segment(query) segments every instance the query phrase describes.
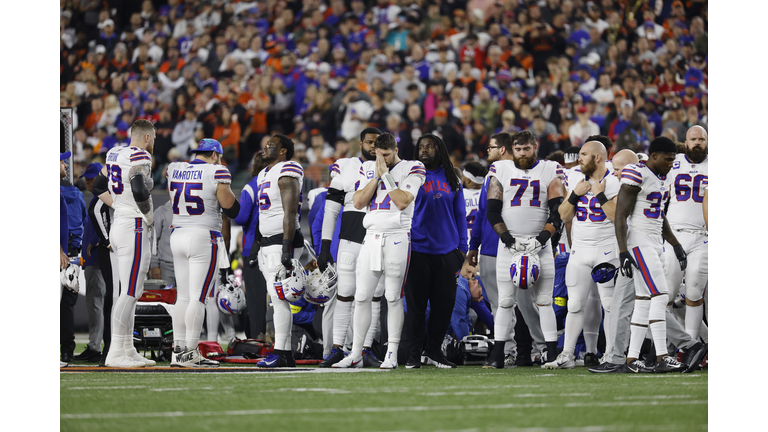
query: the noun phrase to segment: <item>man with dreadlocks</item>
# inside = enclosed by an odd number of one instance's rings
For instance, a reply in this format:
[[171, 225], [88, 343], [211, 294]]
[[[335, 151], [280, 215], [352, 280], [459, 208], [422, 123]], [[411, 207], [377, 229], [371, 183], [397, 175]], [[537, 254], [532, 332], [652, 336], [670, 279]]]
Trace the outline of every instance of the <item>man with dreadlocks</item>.
[[[420, 271], [411, 272], [407, 275], [405, 287], [407, 309], [405, 327], [408, 343], [406, 349], [408, 354], [406, 368], [420, 368], [422, 347], [428, 362], [440, 368], [456, 368], [455, 364], [447, 360], [440, 348], [449, 325], [456, 297], [458, 273], [468, 250], [466, 210], [461, 177], [450, 161], [446, 145], [440, 137], [432, 134], [424, 134], [417, 140], [413, 158], [421, 161], [426, 169], [426, 180], [416, 199], [413, 224], [411, 229], [412, 243], [411, 264]], [[427, 341], [424, 347], [424, 324], [428, 300], [431, 308], [427, 324]]]

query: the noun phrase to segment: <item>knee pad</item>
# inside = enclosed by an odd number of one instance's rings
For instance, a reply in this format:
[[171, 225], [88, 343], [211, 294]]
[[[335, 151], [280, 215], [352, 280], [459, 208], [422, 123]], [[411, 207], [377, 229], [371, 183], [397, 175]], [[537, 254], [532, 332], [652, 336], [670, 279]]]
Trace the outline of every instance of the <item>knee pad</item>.
[[499, 306], [502, 308], [513, 308], [515, 305], [515, 299], [512, 297], [503, 297], [505, 298], [500, 298], [499, 302]]
[[386, 290], [384, 294], [384, 296], [388, 302], [395, 302], [403, 298], [404, 293], [402, 289], [397, 289], [399, 290]]
[[669, 298], [667, 294], [661, 294], [651, 298], [650, 302], [649, 313], [649, 321], [660, 321], [665, 320], [666, 314], [666, 308]]
[[649, 322], [649, 312], [651, 304], [651, 300], [646, 300], [636, 299], [634, 311], [631, 318], [631, 323], [639, 325], [647, 326]]
[[579, 300], [575, 298], [569, 298], [567, 303], [567, 307], [568, 313], [579, 313], [583, 311], [584, 307], [583, 303]]
[[400, 261], [401, 260], [387, 260], [384, 265], [385, 269], [385, 273], [386, 277], [393, 278], [402, 278], [406, 267], [408, 263], [404, 260]]
[[551, 296], [538, 296], [536, 302], [538, 306], [551, 306], [552, 304], [552, 300], [553, 300]]
[[363, 287], [359, 287], [357, 288], [353, 299], [357, 302], [366, 302], [371, 300], [369, 299], [373, 296], [369, 295], [369, 290]]

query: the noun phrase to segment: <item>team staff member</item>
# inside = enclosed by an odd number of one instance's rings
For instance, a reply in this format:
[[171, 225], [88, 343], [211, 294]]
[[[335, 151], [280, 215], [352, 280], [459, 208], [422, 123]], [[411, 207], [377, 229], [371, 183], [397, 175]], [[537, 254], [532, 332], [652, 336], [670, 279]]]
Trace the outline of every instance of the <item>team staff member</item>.
[[[69, 259], [65, 251], [68, 249], [69, 227], [68, 222], [68, 213], [67, 204], [60, 186], [60, 270], [66, 269], [69, 265]], [[60, 153], [60, 178], [64, 178], [66, 175], [66, 164], [65, 160], [71, 156], [71, 152]], [[60, 367], [66, 367], [69, 359], [67, 359], [62, 353], [62, 357], [60, 361]], [[60, 283], [60, 296], [62, 296], [62, 292], [64, 288]]]
[[427, 323], [427, 341], [424, 351], [430, 362], [439, 368], [456, 368], [455, 364], [447, 360], [440, 348], [449, 325], [456, 297], [457, 276], [468, 250], [466, 210], [461, 178], [450, 161], [446, 145], [442, 139], [432, 134], [425, 134], [420, 137], [415, 146], [414, 159], [421, 161], [426, 169], [426, 180], [417, 196], [411, 233], [412, 242], [411, 263], [417, 271], [409, 272], [406, 278], [405, 291], [408, 308], [405, 327], [409, 342], [407, 368], [420, 368], [424, 334], [424, 323], [428, 300], [432, 308]]
[[173, 214], [172, 207], [172, 201], [170, 200], [163, 205], [155, 209], [154, 213], [157, 247], [156, 253], [152, 254], [150, 264], [149, 277], [152, 279], [162, 279], [168, 284], [176, 285], [176, 280], [173, 262], [173, 256], [170, 245], [170, 238]]

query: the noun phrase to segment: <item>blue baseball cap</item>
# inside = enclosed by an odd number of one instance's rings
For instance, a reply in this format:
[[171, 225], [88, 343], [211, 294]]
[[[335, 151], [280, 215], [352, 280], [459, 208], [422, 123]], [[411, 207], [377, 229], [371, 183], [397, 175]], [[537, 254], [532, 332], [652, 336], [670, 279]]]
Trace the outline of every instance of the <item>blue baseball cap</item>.
[[99, 163], [98, 162], [94, 162], [90, 164], [89, 164], [86, 169], [82, 177], [87, 178], [89, 179], [94, 178], [98, 175], [101, 170], [103, 166]]
[[70, 151], [66, 151], [68, 152], [60, 153], [60, 161], [63, 160], [67, 159], [71, 157], [71, 153]]
[[199, 141], [197, 149], [191, 150], [189, 152], [203, 152], [214, 151], [220, 154], [223, 154], [223, 150], [221, 145], [219, 141], [212, 139], [204, 139]]

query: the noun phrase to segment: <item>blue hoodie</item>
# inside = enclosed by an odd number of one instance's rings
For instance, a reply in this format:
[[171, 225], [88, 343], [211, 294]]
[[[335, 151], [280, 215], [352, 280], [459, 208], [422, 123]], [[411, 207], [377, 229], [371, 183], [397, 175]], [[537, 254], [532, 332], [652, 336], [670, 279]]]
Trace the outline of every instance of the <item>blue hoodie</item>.
[[[487, 197], [489, 181], [487, 177], [483, 185], [480, 196], [477, 215], [475, 219], [469, 245], [469, 250], [479, 250], [484, 255], [496, 257], [499, 238], [486, 218]], [[481, 243], [483, 247], [480, 249]]]
[[465, 253], [467, 252], [467, 232], [465, 200], [462, 187], [457, 191], [452, 191], [447, 180], [443, 167], [439, 166], [435, 171], [426, 170], [426, 180], [419, 191], [416, 199], [411, 234], [413, 251], [427, 254], [442, 255], [457, 249]]

